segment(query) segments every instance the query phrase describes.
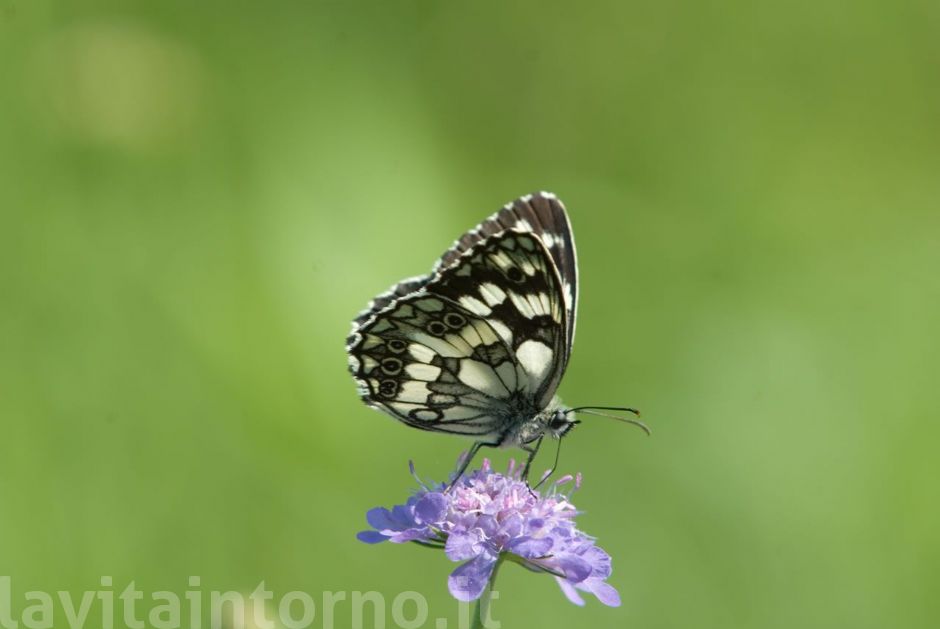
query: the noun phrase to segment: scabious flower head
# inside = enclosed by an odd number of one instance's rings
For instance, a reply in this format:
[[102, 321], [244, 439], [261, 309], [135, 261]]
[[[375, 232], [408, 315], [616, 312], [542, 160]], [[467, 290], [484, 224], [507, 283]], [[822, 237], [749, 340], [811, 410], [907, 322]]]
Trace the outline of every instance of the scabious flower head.
[[563, 476], [541, 493], [532, 490], [521, 478], [521, 472], [512, 461], [506, 474], [493, 472], [487, 459], [481, 468], [463, 476], [447, 492], [445, 483], [424, 483], [415, 476], [421, 487], [402, 505], [389, 509], [378, 507], [367, 512], [368, 523], [375, 529], [360, 532], [357, 537], [368, 544], [389, 541], [396, 543], [413, 542], [441, 547], [451, 561], [462, 562], [450, 575], [448, 583], [451, 594], [461, 601], [476, 600], [483, 593], [500, 557], [514, 561], [533, 571], [552, 573], [569, 600], [579, 605], [585, 604], [577, 590], [593, 593], [606, 606], [620, 606], [617, 590], [605, 582], [611, 572], [611, 557], [595, 544], [595, 540], [577, 529], [574, 520], [578, 512], [570, 500], [571, 495], [580, 485], [580, 477]]

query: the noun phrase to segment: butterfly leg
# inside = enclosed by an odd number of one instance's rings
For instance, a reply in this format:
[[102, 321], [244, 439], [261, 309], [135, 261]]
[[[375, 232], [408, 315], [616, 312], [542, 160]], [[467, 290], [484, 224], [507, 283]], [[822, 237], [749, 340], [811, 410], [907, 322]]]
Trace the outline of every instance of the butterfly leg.
[[553, 475], [557, 468], [560, 454], [560, 444], [562, 440], [558, 439], [558, 444], [556, 448], [556, 454], [553, 463], [551, 467], [540, 479], [532, 489], [536, 489], [544, 483], [547, 479]]
[[463, 474], [480, 448], [484, 446], [488, 446], [493, 445], [482, 441], [479, 441], [474, 443], [466, 455], [462, 459], [455, 473], [453, 478], [444, 491], [449, 492], [452, 487], [456, 484]]
[[532, 463], [541, 445], [544, 436], [540, 436], [535, 442], [534, 446], [529, 446], [525, 445], [521, 446], [522, 449], [529, 453], [520, 478], [527, 483], [528, 474]]

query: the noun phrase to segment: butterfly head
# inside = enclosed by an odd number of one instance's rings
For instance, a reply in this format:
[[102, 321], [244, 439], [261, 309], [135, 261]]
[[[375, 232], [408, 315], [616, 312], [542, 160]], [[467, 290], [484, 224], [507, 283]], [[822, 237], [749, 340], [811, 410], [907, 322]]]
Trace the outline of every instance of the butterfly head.
[[576, 425], [581, 421], [574, 418], [572, 410], [568, 409], [560, 408], [553, 412], [549, 419], [547, 428], [549, 433], [554, 437], [559, 439], [565, 435]]

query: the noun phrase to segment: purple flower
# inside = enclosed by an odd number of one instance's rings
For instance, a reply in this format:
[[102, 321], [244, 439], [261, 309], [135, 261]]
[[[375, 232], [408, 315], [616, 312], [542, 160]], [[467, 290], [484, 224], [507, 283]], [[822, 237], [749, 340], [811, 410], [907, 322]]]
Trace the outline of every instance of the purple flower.
[[569, 600], [578, 605], [585, 605], [578, 590], [592, 593], [606, 606], [620, 606], [618, 591], [605, 582], [611, 573], [611, 557], [595, 544], [595, 539], [576, 529], [574, 519], [578, 512], [570, 501], [570, 496], [580, 485], [580, 477], [563, 476], [541, 494], [530, 490], [512, 460], [505, 475], [491, 471], [489, 460], [484, 460], [481, 469], [465, 475], [447, 492], [443, 483], [427, 484], [416, 478], [421, 488], [403, 505], [397, 505], [390, 510], [380, 507], [370, 510], [366, 517], [373, 530], [362, 531], [356, 537], [366, 543], [392, 542], [399, 543], [410, 541], [441, 548], [451, 561], [464, 562], [451, 573], [448, 583], [451, 594], [460, 601], [471, 601], [481, 597], [500, 558], [514, 561], [533, 571], [552, 573]]

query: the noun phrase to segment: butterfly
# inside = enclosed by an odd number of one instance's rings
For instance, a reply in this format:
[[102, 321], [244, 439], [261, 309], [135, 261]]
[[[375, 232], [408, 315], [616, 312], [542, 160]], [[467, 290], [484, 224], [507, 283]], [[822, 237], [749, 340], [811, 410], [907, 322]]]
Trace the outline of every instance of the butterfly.
[[[459, 238], [441, 257], [430, 274], [404, 280], [375, 298], [355, 319], [346, 345], [350, 370], [364, 402], [417, 429], [468, 436], [475, 441], [453, 476], [457, 480], [481, 447], [519, 447], [529, 453], [521, 477], [525, 478], [545, 436], [561, 440], [578, 422], [575, 412], [603, 415], [638, 425], [648, 433], [649, 429], [637, 420], [598, 412], [603, 410], [637, 413], [634, 409], [619, 407], [565, 407], [555, 393], [568, 365], [574, 340], [578, 292], [578, 268], [571, 224], [564, 205], [552, 193], [542, 192], [520, 197]], [[543, 480], [557, 467], [557, 451], [554, 464]]]

